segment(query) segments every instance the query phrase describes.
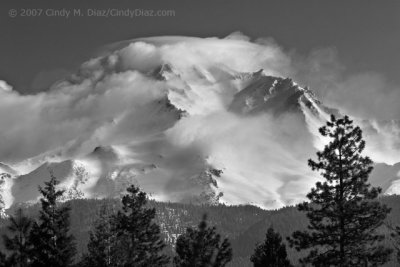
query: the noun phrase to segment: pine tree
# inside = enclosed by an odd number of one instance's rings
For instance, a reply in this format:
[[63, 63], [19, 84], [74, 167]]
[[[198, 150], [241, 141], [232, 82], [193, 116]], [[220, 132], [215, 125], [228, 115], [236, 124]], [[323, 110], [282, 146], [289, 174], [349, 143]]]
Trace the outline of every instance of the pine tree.
[[225, 238], [221, 243], [221, 236], [216, 231], [216, 227], [207, 227], [206, 216], [204, 216], [197, 229], [187, 228], [186, 233], [178, 237], [176, 244], [176, 255], [174, 258], [174, 264], [178, 267], [202, 267], [206, 266], [213, 267], [222, 267], [227, 265], [232, 259], [232, 250], [229, 241]]
[[264, 242], [256, 247], [254, 253], [251, 257], [251, 262], [253, 262], [254, 267], [293, 267], [287, 257], [286, 245], [282, 242], [282, 238], [280, 234], [274, 231], [274, 230], [271, 226], [267, 231], [266, 237]]
[[43, 196], [41, 199], [41, 209], [39, 219], [39, 221], [34, 223], [30, 235], [30, 241], [33, 245], [32, 256], [32, 266], [41, 266], [64, 267], [72, 265], [76, 249], [75, 248], [74, 237], [69, 234], [69, 229], [70, 221], [69, 219], [70, 207], [57, 201], [62, 197], [65, 191], [55, 189], [58, 182], [51, 172], [51, 180], [45, 183], [45, 188], [39, 187], [39, 190]]
[[117, 241], [115, 228], [114, 223], [112, 219], [113, 211], [105, 202], [101, 207], [99, 212], [99, 216], [94, 225], [94, 230], [90, 232], [89, 242], [87, 246], [89, 252], [84, 256], [80, 266], [85, 266], [89, 267], [93, 266], [100, 267], [107, 267], [116, 266], [117, 259], [116, 258]]
[[11, 233], [11, 237], [7, 235], [3, 235], [3, 239], [4, 243], [6, 249], [11, 252], [7, 260], [10, 266], [14, 266], [23, 267], [28, 266], [29, 262], [29, 256], [31, 248], [31, 244], [29, 242], [29, 233], [31, 229], [32, 220], [24, 215], [22, 209], [18, 208], [15, 213], [15, 215], [9, 218], [9, 224], [6, 229]]
[[310, 202], [305, 202], [297, 206], [299, 210], [305, 212], [309, 220], [308, 231], [297, 231], [293, 233], [293, 237], [288, 240], [297, 250], [309, 249], [308, 255], [301, 260], [302, 263], [310, 263], [314, 266], [377, 266], [388, 261], [392, 250], [384, 247], [381, 243], [385, 237], [376, 231], [383, 223], [390, 209], [376, 200], [382, 189], [369, 186], [368, 177], [373, 168], [371, 159], [361, 154], [365, 147], [365, 142], [362, 138], [362, 130], [358, 127], [354, 127], [352, 121], [346, 116], [338, 120], [332, 115], [330, 120], [325, 126], [320, 128], [321, 135], [332, 140], [325, 147], [323, 151], [317, 152], [318, 161], [309, 160], [309, 166], [315, 171], [319, 171], [325, 180], [324, 182], [317, 182], [315, 186], [307, 196]]
[[160, 233], [160, 227], [154, 221], [156, 213], [155, 208], [146, 208], [147, 198], [146, 193], [139, 190], [139, 188], [133, 185], [127, 188], [128, 194], [124, 195], [122, 199], [123, 208], [114, 218], [117, 232], [118, 245], [117, 266], [156, 267], [167, 266], [169, 262], [169, 257], [163, 254], [165, 245]]

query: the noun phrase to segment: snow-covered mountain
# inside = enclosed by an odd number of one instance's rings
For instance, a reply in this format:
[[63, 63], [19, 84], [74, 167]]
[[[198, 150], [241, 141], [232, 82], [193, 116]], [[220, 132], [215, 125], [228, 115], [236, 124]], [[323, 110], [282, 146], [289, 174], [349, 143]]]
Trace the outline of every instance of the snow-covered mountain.
[[[167, 41], [150, 38], [128, 42], [116, 50], [84, 63], [76, 74], [53, 85], [47, 93], [30, 96], [20, 96], [13, 92], [2, 92], [3, 96], [25, 104], [28, 98], [33, 122], [19, 131], [31, 130], [30, 141], [25, 141], [14, 151], [10, 145], [18, 146], [17, 141], [5, 145], [1, 160], [8, 164], [0, 163], [1, 187], [4, 202], [7, 207], [14, 203], [36, 201], [39, 196], [37, 187], [49, 179], [51, 173], [60, 180], [60, 187], [66, 190], [66, 199], [79, 198], [118, 197], [131, 182], [139, 185], [155, 199], [164, 201], [202, 203], [254, 204], [264, 208], [275, 208], [299, 202], [319, 177], [307, 167], [307, 161], [326, 142], [318, 135], [318, 128], [323, 125], [330, 114], [342, 114], [338, 108], [325, 106], [311, 89], [299, 85], [290, 78], [278, 76], [273, 66], [278, 62], [263, 61], [263, 67], [239, 64], [223, 57], [224, 52], [217, 42], [211, 49], [218, 50], [220, 58], [210, 54], [210, 45], [190, 39], [174, 39]], [[367, 140], [367, 154], [379, 163], [371, 178], [372, 184], [382, 186], [389, 194], [400, 192], [398, 166], [393, 164], [400, 160], [396, 147], [400, 142], [400, 127], [392, 122], [377, 122], [356, 117], [356, 122], [362, 126]], [[251, 54], [241, 63], [253, 60]]]

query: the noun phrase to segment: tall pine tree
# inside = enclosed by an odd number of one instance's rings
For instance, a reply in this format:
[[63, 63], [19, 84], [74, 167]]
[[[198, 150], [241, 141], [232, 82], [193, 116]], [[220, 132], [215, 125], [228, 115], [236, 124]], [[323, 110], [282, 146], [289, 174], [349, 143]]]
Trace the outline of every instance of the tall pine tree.
[[204, 216], [197, 229], [187, 228], [186, 233], [178, 237], [176, 244], [176, 255], [174, 258], [174, 264], [178, 267], [202, 267], [206, 266], [213, 267], [222, 267], [227, 265], [232, 259], [232, 250], [229, 241], [225, 238], [221, 243], [221, 236], [216, 231], [216, 227], [207, 227], [206, 216]]
[[298, 250], [309, 249], [308, 255], [301, 260], [302, 263], [310, 263], [314, 266], [377, 266], [388, 261], [391, 253], [391, 249], [386, 248], [380, 243], [385, 237], [376, 231], [383, 223], [390, 209], [376, 200], [382, 189], [369, 186], [368, 177], [373, 168], [371, 159], [361, 155], [365, 147], [365, 142], [362, 138], [362, 130], [358, 127], [354, 127], [352, 121], [346, 116], [338, 120], [332, 115], [330, 121], [319, 130], [322, 136], [330, 139], [329, 144], [325, 146], [324, 150], [317, 153], [318, 161], [309, 160], [309, 166], [315, 171], [319, 171], [325, 181], [316, 183], [316, 185], [307, 196], [309, 200], [297, 206], [299, 210], [305, 212], [309, 220], [308, 231], [295, 231], [289, 241]]
[[251, 262], [253, 262], [254, 267], [293, 267], [287, 257], [286, 245], [282, 242], [282, 238], [280, 234], [274, 231], [275, 230], [271, 227], [267, 230], [266, 237], [264, 243], [257, 246], [254, 253], [251, 257]]
[[122, 199], [123, 208], [114, 218], [118, 241], [117, 248], [118, 253], [117, 258], [117, 265], [126, 267], [130, 266], [141, 267], [156, 267], [167, 266], [170, 260], [168, 256], [163, 253], [165, 245], [160, 232], [160, 227], [154, 221], [156, 213], [155, 208], [146, 208], [147, 198], [146, 193], [139, 190], [139, 188], [133, 185], [127, 188], [128, 194], [124, 195]]
[[114, 213], [112, 208], [105, 202], [100, 208], [99, 214], [98, 218], [94, 224], [94, 229], [90, 233], [89, 242], [87, 246], [89, 252], [84, 256], [80, 266], [90, 267], [94, 266], [99, 267], [109, 267], [116, 266], [117, 260], [117, 239], [115, 225], [113, 218]]
[[10, 254], [7, 260], [10, 266], [15, 266], [22, 267], [29, 266], [29, 259], [30, 251], [32, 247], [29, 241], [29, 235], [31, 228], [32, 224], [32, 220], [24, 215], [22, 209], [18, 208], [16, 211], [14, 216], [10, 216], [9, 221], [9, 225], [6, 227], [11, 236], [7, 235], [3, 235], [3, 239], [5, 247], [10, 253]]
[[45, 188], [39, 187], [39, 190], [43, 196], [41, 199], [41, 207], [39, 221], [34, 223], [30, 235], [30, 241], [33, 245], [32, 254], [32, 266], [40, 266], [65, 267], [73, 265], [73, 260], [76, 250], [73, 236], [69, 232], [70, 221], [69, 216], [70, 210], [69, 206], [58, 201], [63, 195], [65, 191], [55, 189], [58, 182], [51, 172], [51, 180], [45, 183]]

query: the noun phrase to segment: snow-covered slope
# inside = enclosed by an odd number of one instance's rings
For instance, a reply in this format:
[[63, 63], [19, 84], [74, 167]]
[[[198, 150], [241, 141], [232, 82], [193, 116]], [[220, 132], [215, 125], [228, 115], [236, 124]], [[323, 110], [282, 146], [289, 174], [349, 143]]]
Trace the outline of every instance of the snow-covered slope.
[[5, 164], [0, 162], [0, 173], [9, 173], [7, 174], [14, 175], [18, 173], [14, 170], [14, 169], [9, 166]]
[[[51, 173], [61, 181], [60, 186], [66, 190], [65, 199], [84, 197], [118, 197], [131, 182], [139, 185], [155, 199], [167, 201], [202, 203], [254, 204], [264, 208], [275, 208], [300, 202], [319, 177], [307, 167], [307, 160], [326, 143], [318, 134], [318, 130], [332, 114], [340, 115], [340, 110], [325, 105], [309, 88], [301, 86], [288, 77], [280, 77], [275, 65], [280, 65], [275, 61], [264, 60], [258, 65], [252, 63], [258, 57], [271, 55], [255, 46], [251, 52], [239, 42], [234, 44], [243, 57], [237, 62], [227, 55], [220, 43], [196, 43], [191, 39], [176, 39], [163, 45], [162, 38], [157, 43], [155, 39], [136, 40], [122, 44], [115, 50], [85, 62], [74, 75], [53, 85], [49, 92], [27, 97], [11, 92], [2, 92], [2, 96], [20, 104], [14, 110], [28, 108], [32, 118], [26, 122], [22, 116], [20, 124], [2, 128], [13, 142], [5, 143], [0, 165], [2, 196], [7, 207], [14, 203], [36, 201], [39, 196], [37, 187], [49, 179]], [[387, 171], [400, 159], [396, 148], [400, 143], [400, 128], [397, 124], [371, 121], [356, 117], [356, 122], [362, 126], [367, 140], [367, 154], [379, 163], [372, 184], [383, 186], [388, 193], [400, 192], [393, 171]], [[29, 138], [22, 138], [24, 132], [30, 132]], [[377, 178], [381, 173], [385, 178]], [[219, 51], [218, 56], [211, 52]]]
[[277, 115], [288, 112], [299, 111], [300, 105], [304, 105], [314, 112], [318, 112], [317, 104], [320, 104], [313, 94], [311, 90], [299, 86], [289, 78], [282, 78], [262, 75], [262, 70], [253, 74], [250, 83], [245, 88], [235, 95], [234, 99], [229, 108], [234, 112], [245, 114], [249, 113], [251, 114], [263, 112], [268, 112]]

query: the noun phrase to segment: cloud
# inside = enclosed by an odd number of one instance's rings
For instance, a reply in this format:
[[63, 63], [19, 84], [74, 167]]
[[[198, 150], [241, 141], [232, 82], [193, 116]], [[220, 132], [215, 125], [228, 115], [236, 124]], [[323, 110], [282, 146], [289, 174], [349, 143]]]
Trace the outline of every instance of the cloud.
[[[151, 80], [136, 71], [127, 71], [125, 72], [111, 74], [96, 82], [86, 79], [79, 84], [65, 82], [56, 86], [57, 90], [39, 94], [23, 96], [16, 93], [3, 95], [0, 101], [0, 126], [2, 124], [0, 150], [0, 161], [18, 161], [44, 153], [66, 145], [82, 138], [94, 139], [97, 131], [110, 124], [116, 127], [120, 125], [111, 123], [127, 114], [140, 109], [147, 103], [162, 97], [165, 93], [160, 83]], [[76, 152], [88, 152], [79, 150]]]
[[[5, 81], [0, 81], [0, 161], [16, 165], [32, 164], [32, 168], [50, 158], [57, 160], [80, 157], [89, 153], [99, 145], [122, 147], [131, 153], [131, 159], [137, 164], [153, 160], [157, 161], [157, 170], [153, 176], [144, 176], [142, 181], [149, 190], [167, 199], [194, 185], [185, 178], [195, 176], [194, 170], [201, 171], [205, 163], [192, 162], [193, 170], [176, 163], [182, 158], [204, 156], [210, 166], [224, 170], [217, 183], [224, 192], [222, 200], [234, 204], [253, 202], [263, 207], [278, 207], [299, 202], [317, 178], [307, 167], [306, 160], [315, 154], [314, 141], [302, 113], [285, 115], [278, 118], [265, 114], [243, 117], [231, 113], [227, 109], [235, 94], [247, 84], [238, 78], [242, 72], [254, 72], [264, 68], [264, 74], [284, 77], [292, 76], [318, 92], [324, 102], [341, 109], [346, 113], [361, 118], [385, 119], [388, 114], [400, 114], [396, 99], [400, 99], [396, 90], [387, 87], [387, 83], [380, 75], [360, 74], [343, 78], [344, 67], [339, 62], [336, 49], [331, 48], [314, 50], [307, 57], [285, 52], [272, 38], [262, 38], [252, 41], [242, 33], [237, 32], [223, 38], [165, 37], [142, 38], [112, 45], [112, 51], [103, 51], [102, 56], [85, 61], [76, 73], [51, 85], [49, 90], [33, 95], [19, 95]], [[382, 148], [388, 149], [397, 142], [382, 141], [378, 136], [383, 136], [383, 125], [373, 124], [371, 130], [371, 153]], [[399, 155], [392, 149], [391, 154], [384, 152], [376, 156], [386, 162]], [[390, 135], [386, 134], [385, 140], [391, 140], [398, 135], [394, 126]], [[183, 115], [171, 108], [171, 104], [181, 111]], [[154, 73], [161, 68], [166, 72], [160, 74]], [[389, 159], [381, 155], [391, 155]], [[186, 192], [185, 199], [191, 195]]]
[[205, 116], [194, 116], [185, 118], [178, 122], [176, 126], [170, 129], [167, 133], [177, 146], [185, 147], [194, 144], [203, 149], [203, 154], [210, 155], [209, 163], [223, 171], [222, 178], [217, 180], [224, 193], [222, 200], [232, 204], [255, 203], [263, 207], [275, 208], [296, 203], [304, 199], [305, 192], [316, 182], [316, 175], [311, 172], [306, 163], [307, 158], [315, 152], [310, 134], [302, 121], [301, 114], [289, 114], [276, 118], [266, 114], [248, 117], [242, 117], [226, 112], [219, 112]]
[[318, 48], [314, 49], [307, 55], [301, 55], [295, 52], [291, 52], [291, 54], [293, 65], [293, 75], [295, 79], [303, 84], [312, 88], [312, 90], [316, 91], [321, 98], [326, 101], [328, 92], [341, 81], [341, 77], [346, 68], [340, 62], [337, 49], [333, 47], [327, 47], [325, 48]]
[[2, 80], [0, 80], [0, 93], [1, 91], [6, 92], [11, 92], [13, 87], [6, 82]]
[[326, 105], [338, 108], [345, 113], [354, 117], [360, 118], [380, 120], [391, 120], [400, 118], [400, 107], [397, 103], [400, 98], [400, 87], [387, 81], [383, 75], [373, 71], [369, 71], [354, 73], [346, 73], [346, 67], [341, 63], [337, 49], [333, 47], [313, 49], [308, 56], [291, 53], [293, 76], [296, 80], [309, 87], [316, 92]]
[[137, 70], [143, 72], [151, 71], [157, 67], [162, 63], [161, 59], [161, 55], [157, 48], [153, 45], [148, 43], [142, 42], [135, 42], [122, 49], [118, 52], [120, 68], [122, 70], [127, 70], [132, 69]]
[[29, 91], [30, 94], [42, 91], [44, 91], [48, 90], [50, 86], [54, 84], [57, 81], [63, 79], [69, 75], [72, 72], [65, 69], [55, 69], [53, 70], [43, 70], [38, 73], [34, 78], [31, 84], [30, 93]]
[[371, 157], [375, 162], [391, 164], [395, 164], [399, 161], [400, 135], [400, 127], [399, 123], [400, 113], [400, 106], [398, 102], [400, 98], [400, 89], [399, 85], [392, 84], [386, 79], [384, 75], [371, 71], [356, 73], [346, 73], [346, 67], [340, 62], [338, 50], [333, 47], [313, 49], [309, 55], [304, 56], [292, 53], [293, 71], [293, 77], [302, 84], [306, 85], [316, 92], [325, 105], [340, 110], [341, 114], [346, 114], [353, 118], [356, 124], [362, 126], [366, 143], [366, 147], [365, 154]]
[[238, 40], [246, 41], [250, 41], [250, 38], [241, 32], [239, 31], [235, 31], [237, 32], [234, 32], [225, 37], [225, 39]]
[[[259, 44], [246, 40], [246, 38], [232, 38], [232, 35], [227, 38], [198, 38], [176, 37], [169, 39], [167, 37], [161, 38], [157, 37], [140, 39], [141, 40], [153, 44], [159, 48], [163, 62], [173, 62], [176, 67], [183, 69], [186, 67], [192, 68], [196, 66], [208, 67], [212, 66], [225, 67], [238, 71], [242, 71], [246, 72], [253, 71], [257, 71], [262, 68], [268, 73], [278, 75], [287, 75], [287, 71], [290, 67], [290, 59], [279, 46], [273, 45], [267, 45]], [[160, 40], [164, 41], [166, 39], [166, 44], [160, 44]], [[232, 34], [236, 36], [239, 34]]]
[[327, 94], [327, 98], [332, 105], [336, 105], [344, 110], [360, 118], [365, 118], [381, 120], [385, 120], [400, 119], [400, 106], [398, 102], [400, 98], [400, 88], [390, 85], [383, 76], [372, 72], [371, 72], [354, 75], [349, 77], [343, 81], [338, 83], [331, 87]]

